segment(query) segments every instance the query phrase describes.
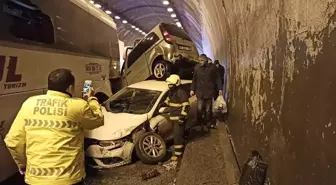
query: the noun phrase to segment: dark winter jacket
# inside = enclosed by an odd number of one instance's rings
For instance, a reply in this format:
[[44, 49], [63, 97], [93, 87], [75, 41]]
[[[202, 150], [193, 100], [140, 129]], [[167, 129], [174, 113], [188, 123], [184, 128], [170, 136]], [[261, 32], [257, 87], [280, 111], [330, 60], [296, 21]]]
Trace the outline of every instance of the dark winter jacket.
[[211, 98], [215, 97], [217, 93], [215, 89], [222, 89], [223, 87], [219, 74], [217, 71], [218, 69], [212, 64], [208, 64], [204, 66], [198, 65], [197, 65], [194, 70], [193, 78], [191, 88], [191, 90], [195, 92], [197, 97], [197, 98], [202, 99]]
[[182, 86], [175, 87], [177, 88], [169, 91], [169, 94], [166, 100], [165, 99], [165, 104], [167, 104], [170, 108], [170, 120], [180, 120], [182, 121], [186, 119], [190, 108], [189, 101], [189, 96], [185, 89], [184, 90]]

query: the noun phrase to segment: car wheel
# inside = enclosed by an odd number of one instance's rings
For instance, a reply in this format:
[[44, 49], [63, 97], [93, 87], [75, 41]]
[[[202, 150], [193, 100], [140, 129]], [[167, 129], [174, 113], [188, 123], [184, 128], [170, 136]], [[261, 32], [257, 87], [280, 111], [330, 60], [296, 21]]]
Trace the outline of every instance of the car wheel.
[[153, 68], [152, 69], [154, 78], [158, 80], [164, 80], [170, 75], [171, 71], [171, 67], [169, 63], [165, 61], [158, 61], [153, 64]]
[[136, 153], [139, 158], [143, 163], [148, 164], [155, 164], [159, 162], [163, 161], [166, 155], [166, 144], [163, 138], [159, 135], [153, 132], [147, 132], [140, 136], [140, 137], [135, 147]]

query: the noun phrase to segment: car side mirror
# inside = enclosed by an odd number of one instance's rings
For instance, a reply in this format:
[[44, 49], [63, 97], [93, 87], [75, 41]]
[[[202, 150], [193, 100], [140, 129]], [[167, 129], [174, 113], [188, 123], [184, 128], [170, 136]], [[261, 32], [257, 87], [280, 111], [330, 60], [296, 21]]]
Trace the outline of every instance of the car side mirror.
[[160, 115], [161, 114], [168, 113], [169, 112], [169, 108], [167, 107], [161, 107], [159, 110]]

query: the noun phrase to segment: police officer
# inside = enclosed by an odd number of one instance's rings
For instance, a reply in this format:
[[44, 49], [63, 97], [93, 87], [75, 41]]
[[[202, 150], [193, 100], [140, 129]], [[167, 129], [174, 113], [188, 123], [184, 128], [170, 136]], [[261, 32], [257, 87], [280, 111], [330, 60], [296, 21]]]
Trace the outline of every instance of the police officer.
[[15, 119], [10, 130], [5, 139], [5, 143], [18, 167], [21, 174], [25, 174], [25, 182], [30, 185], [66, 185], [83, 184], [83, 178], [87, 175], [85, 174], [83, 144], [84, 140], [84, 129], [93, 129], [103, 125], [103, 115], [99, 104], [97, 98], [93, 97], [93, 89], [90, 89], [88, 93], [84, 95], [83, 99], [73, 98], [74, 93], [75, 79], [70, 70], [64, 69], [57, 69], [50, 73], [48, 80], [48, 90], [46, 95], [40, 95], [31, 97], [24, 102]]
[[190, 108], [189, 100], [189, 96], [186, 90], [185, 91], [181, 85], [181, 81], [179, 76], [174, 74], [165, 80], [168, 84], [169, 88], [169, 94], [165, 102], [165, 104], [169, 106], [170, 110], [170, 119], [173, 123], [174, 129], [174, 154], [171, 159], [172, 161], [176, 161], [182, 156], [184, 149], [184, 144], [185, 125], [187, 120], [187, 116]]

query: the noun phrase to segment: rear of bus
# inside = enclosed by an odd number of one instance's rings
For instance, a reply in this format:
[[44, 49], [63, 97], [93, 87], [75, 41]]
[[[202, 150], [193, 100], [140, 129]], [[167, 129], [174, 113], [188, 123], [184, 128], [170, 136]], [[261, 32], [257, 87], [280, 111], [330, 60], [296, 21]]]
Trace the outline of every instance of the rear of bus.
[[[67, 68], [72, 71], [76, 79], [76, 97], [81, 96], [84, 80], [92, 80], [96, 94], [100, 99], [107, 99], [111, 94], [111, 85], [109, 81], [110, 71], [114, 70], [118, 71], [118, 52], [110, 52], [118, 49], [116, 28], [112, 18], [102, 11], [90, 11], [95, 8], [90, 2], [81, 0], [55, 1], [35, 0], [33, 5], [28, 1], [23, 1], [10, 0], [0, 2], [0, 7], [4, 8], [0, 13], [0, 105], [0, 149], [0, 184], [14, 184], [7, 182], [18, 169], [5, 145], [4, 139], [10, 128], [15, 117], [23, 102], [28, 98], [35, 95], [45, 94], [47, 87], [47, 79], [50, 72], [58, 68]], [[79, 27], [87, 31], [83, 32], [78, 32]]]

